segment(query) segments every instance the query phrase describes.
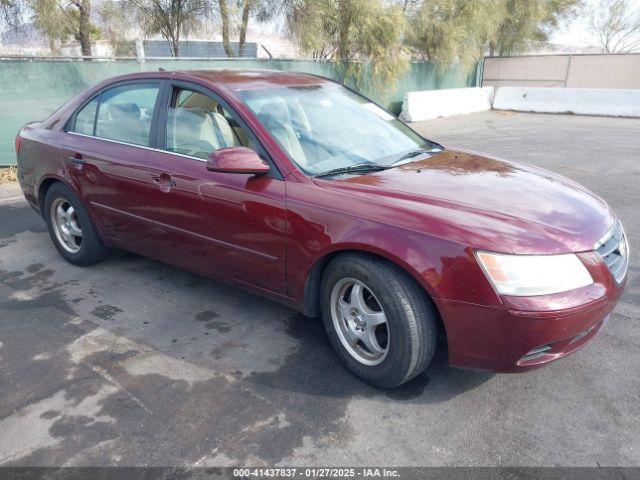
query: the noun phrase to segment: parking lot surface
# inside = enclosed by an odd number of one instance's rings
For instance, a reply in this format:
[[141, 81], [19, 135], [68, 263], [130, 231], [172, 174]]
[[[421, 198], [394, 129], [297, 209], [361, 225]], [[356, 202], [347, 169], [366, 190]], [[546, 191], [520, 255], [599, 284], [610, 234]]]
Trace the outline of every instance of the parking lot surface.
[[355, 379], [339, 365], [318, 319], [308, 319], [283, 306], [242, 291], [135, 255], [121, 254], [91, 268], [77, 268], [63, 261], [50, 241], [43, 221], [25, 204], [14, 185], [0, 188], [0, 465], [156, 465], [160, 466], [297, 465], [377, 465], [640, 466], [640, 256], [640, 120], [488, 112], [415, 124], [424, 135], [442, 143], [536, 164], [577, 180], [607, 200], [624, 222], [630, 242], [632, 259], [627, 290], [607, 326], [586, 348], [539, 371], [516, 375], [500, 375], [450, 368], [441, 349], [431, 367], [413, 382], [391, 393], [374, 389]]

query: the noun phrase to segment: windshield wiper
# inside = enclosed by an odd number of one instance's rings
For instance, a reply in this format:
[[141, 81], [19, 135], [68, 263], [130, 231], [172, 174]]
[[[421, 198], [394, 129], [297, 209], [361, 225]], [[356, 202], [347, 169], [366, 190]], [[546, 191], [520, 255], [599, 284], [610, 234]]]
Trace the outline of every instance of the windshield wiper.
[[354, 165], [343, 167], [333, 169], [314, 175], [315, 178], [338, 175], [342, 174], [357, 173], [362, 173], [385, 170], [391, 167], [377, 164], [363, 163]]
[[425, 149], [416, 149], [404, 154], [391, 164], [392, 165], [396, 165], [401, 162], [408, 159], [415, 157], [422, 154], [431, 153], [435, 153], [439, 151], [439, 149], [433, 149], [429, 150]]

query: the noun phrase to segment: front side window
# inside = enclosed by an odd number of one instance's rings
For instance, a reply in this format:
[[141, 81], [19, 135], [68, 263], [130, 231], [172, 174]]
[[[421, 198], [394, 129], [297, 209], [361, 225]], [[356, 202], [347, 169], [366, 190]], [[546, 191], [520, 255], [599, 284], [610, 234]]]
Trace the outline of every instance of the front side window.
[[337, 84], [325, 83], [311, 86], [295, 86], [240, 91], [241, 97], [290, 157], [304, 171], [313, 175], [333, 170], [364, 164], [378, 165], [386, 167], [411, 156], [414, 151], [435, 151], [439, 146], [426, 140], [381, 108], [359, 95]]
[[244, 146], [255, 150], [256, 146], [252, 136], [248, 134], [235, 118], [218, 102], [213, 97], [187, 89], [174, 89], [169, 107], [167, 116], [166, 141], [166, 150], [173, 152], [204, 159], [212, 152], [221, 148]]

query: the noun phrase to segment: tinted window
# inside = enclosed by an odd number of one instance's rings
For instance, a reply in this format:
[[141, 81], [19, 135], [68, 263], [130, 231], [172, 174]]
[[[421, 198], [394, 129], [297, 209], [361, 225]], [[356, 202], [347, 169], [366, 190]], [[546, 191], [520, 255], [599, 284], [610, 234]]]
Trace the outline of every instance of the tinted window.
[[96, 124], [95, 135], [100, 137], [138, 145], [148, 145], [154, 108], [159, 89], [158, 85], [147, 85], [133, 84], [109, 89], [101, 94]]
[[95, 117], [99, 100], [97, 96], [76, 114], [74, 129], [72, 131], [88, 135], [94, 135], [94, 129]]
[[254, 141], [229, 112], [224, 109], [213, 97], [185, 89], [175, 89], [173, 93], [167, 116], [167, 150], [174, 152], [196, 157], [206, 159], [209, 153], [218, 149], [239, 146], [244, 146], [256, 149]]

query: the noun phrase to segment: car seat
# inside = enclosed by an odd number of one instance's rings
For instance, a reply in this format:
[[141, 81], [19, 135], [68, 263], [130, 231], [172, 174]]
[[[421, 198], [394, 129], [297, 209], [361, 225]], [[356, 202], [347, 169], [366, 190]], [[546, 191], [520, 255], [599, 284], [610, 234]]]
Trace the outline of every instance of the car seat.
[[300, 142], [290, 122], [287, 108], [284, 102], [270, 102], [261, 107], [259, 111], [258, 116], [267, 130], [271, 133], [294, 161], [303, 167], [307, 166], [307, 159]]

